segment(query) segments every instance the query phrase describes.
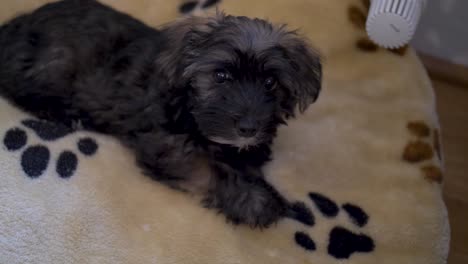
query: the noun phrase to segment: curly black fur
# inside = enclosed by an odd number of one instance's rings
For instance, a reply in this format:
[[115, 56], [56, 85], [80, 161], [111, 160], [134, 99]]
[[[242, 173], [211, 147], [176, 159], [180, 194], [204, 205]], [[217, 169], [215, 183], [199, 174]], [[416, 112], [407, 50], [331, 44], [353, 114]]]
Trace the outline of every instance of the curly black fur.
[[289, 204], [264, 179], [261, 168], [271, 157], [270, 147], [278, 126], [294, 115], [296, 107], [303, 111], [318, 97], [321, 80], [321, 65], [318, 57], [297, 34], [262, 20], [220, 14], [210, 18], [191, 17], [168, 25], [159, 30], [149, 27], [127, 15], [92, 0], [65, 0], [46, 5], [31, 13], [14, 18], [0, 27], [0, 94], [25, 110], [39, 117], [72, 126], [78, 124], [85, 129], [113, 135], [135, 151], [138, 162], [147, 174], [156, 180], [175, 188], [201, 194], [205, 206], [218, 209], [232, 222], [264, 227], [268, 226], [287, 214]]

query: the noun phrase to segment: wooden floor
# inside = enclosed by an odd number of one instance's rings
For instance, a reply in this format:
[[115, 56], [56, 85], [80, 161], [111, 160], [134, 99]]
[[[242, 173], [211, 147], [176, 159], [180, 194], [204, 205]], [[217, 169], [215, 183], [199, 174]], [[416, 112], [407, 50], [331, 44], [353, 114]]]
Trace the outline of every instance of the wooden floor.
[[446, 172], [444, 186], [444, 197], [448, 208], [452, 232], [451, 249], [448, 264], [468, 264], [468, 87], [451, 84], [443, 81], [433, 80], [434, 87], [437, 95], [438, 110], [442, 129], [442, 139], [445, 157]]

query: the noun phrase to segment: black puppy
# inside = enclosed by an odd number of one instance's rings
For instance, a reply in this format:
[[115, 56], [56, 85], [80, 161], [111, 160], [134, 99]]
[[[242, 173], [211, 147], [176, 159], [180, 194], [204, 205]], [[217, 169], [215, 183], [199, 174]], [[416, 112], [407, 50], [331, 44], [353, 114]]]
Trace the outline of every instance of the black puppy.
[[271, 157], [270, 147], [278, 126], [294, 115], [296, 108], [303, 112], [318, 97], [321, 84], [321, 65], [318, 57], [301, 38], [283, 26], [277, 27], [263, 20], [219, 14], [211, 18], [191, 17], [156, 30], [128, 16], [92, 0], [65, 0], [44, 6], [30, 14], [19, 16], [0, 27], [0, 94], [25, 110], [41, 118], [70, 125], [80, 124], [83, 128], [115, 136], [135, 151], [139, 165], [154, 179], [174, 188], [202, 195], [204, 206], [218, 210], [234, 223], [243, 223], [251, 226], [267, 227], [288, 213], [289, 204], [264, 180], [261, 168]]

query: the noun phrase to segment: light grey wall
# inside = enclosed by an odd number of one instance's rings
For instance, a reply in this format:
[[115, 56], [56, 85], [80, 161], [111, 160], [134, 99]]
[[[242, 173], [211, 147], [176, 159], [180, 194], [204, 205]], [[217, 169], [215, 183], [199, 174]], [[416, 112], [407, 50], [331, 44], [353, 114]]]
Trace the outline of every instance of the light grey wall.
[[428, 0], [428, 4], [423, 15], [415, 36], [412, 42], [414, 48], [428, 54], [441, 58], [446, 59], [452, 62], [468, 66], [468, 0]]

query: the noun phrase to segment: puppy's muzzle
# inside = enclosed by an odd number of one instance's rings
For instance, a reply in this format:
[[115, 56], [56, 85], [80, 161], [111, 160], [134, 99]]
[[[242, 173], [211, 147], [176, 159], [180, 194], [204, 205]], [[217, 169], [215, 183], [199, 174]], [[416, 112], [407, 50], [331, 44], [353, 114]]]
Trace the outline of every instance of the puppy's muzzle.
[[240, 137], [249, 138], [256, 136], [259, 130], [259, 122], [253, 119], [254, 118], [245, 117], [240, 119], [237, 123], [237, 132]]

